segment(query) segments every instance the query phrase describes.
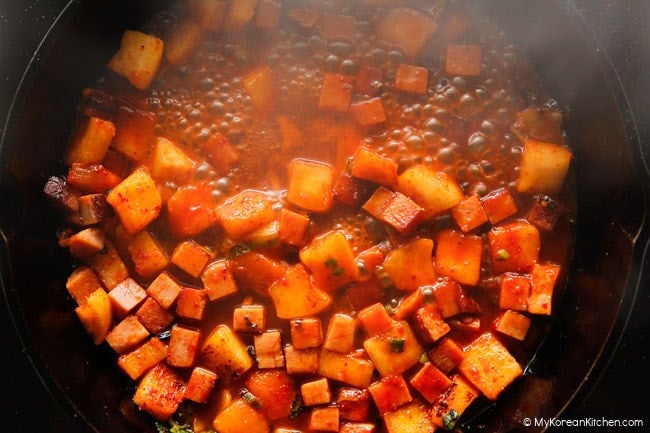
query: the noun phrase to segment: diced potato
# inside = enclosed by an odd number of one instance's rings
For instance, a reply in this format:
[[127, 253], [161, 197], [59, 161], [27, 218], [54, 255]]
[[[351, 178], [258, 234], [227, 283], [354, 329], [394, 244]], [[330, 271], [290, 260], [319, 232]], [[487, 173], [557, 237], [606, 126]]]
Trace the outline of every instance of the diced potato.
[[112, 318], [111, 303], [107, 294], [103, 288], [99, 288], [88, 295], [84, 304], [78, 306], [75, 311], [85, 330], [91, 337], [94, 343], [97, 345], [104, 341], [112, 325]]
[[361, 389], [349, 387], [340, 387], [338, 393], [336, 403], [340, 410], [340, 416], [342, 419], [354, 421], [364, 421], [368, 419], [368, 417], [370, 406], [370, 394], [367, 389]]
[[117, 251], [111, 242], [106, 239], [104, 243], [104, 249], [96, 254], [86, 258], [86, 261], [97, 274], [106, 289], [111, 290], [118, 284], [127, 278], [129, 274], [127, 267], [120, 257]]
[[453, 76], [457, 75], [466, 76], [477, 76], [481, 74], [482, 58], [482, 48], [478, 45], [451, 45], [447, 47], [445, 68], [447, 73]]
[[308, 273], [303, 265], [299, 264], [291, 267], [287, 270], [285, 277], [272, 284], [269, 289], [269, 294], [272, 300], [276, 310], [277, 317], [283, 319], [291, 319], [318, 314], [328, 308], [331, 304], [332, 300], [329, 294], [322, 290], [314, 286]]
[[379, 38], [398, 49], [404, 52], [408, 57], [415, 57], [422, 49], [428, 41], [435, 33], [438, 27], [436, 22], [429, 16], [415, 9], [406, 7], [398, 7], [390, 10], [388, 14], [380, 19], [376, 27], [376, 31]]
[[120, 105], [118, 108], [117, 117], [115, 121], [116, 127], [116, 133], [111, 143], [111, 148], [130, 159], [139, 163], [146, 163], [151, 154], [155, 140], [155, 132], [156, 118], [154, 113], [133, 108], [128, 105]]
[[175, 302], [182, 289], [181, 285], [177, 282], [166, 272], [161, 272], [156, 278], [148, 287], [146, 290], [147, 295], [151, 296], [162, 308], [167, 309]]
[[294, 159], [289, 164], [288, 170], [289, 174], [289, 184], [287, 194], [287, 200], [292, 204], [308, 211], [319, 212], [328, 212], [332, 206], [333, 198], [334, 171], [331, 165], [309, 160], [301, 159]]
[[152, 334], [157, 334], [167, 329], [174, 319], [173, 314], [161, 307], [152, 297], [147, 297], [140, 307], [136, 310], [135, 315], [145, 328]]
[[219, 32], [222, 28], [224, 19], [228, 6], [228, 2], [220, 0], [187, 0], [188, 9], [190, 15], [195, 21], [199, 23], [204, 30], [212, 32]]
[[329, 379], [344, 383], [359, 388], [366, 388], [370, 385], [374, 370], [374, 365], [370, 360], [351, 354], [342, 354], [325, 350], [321, 350], [319, 359], [318, 374]]
[[225, 27], [230, 30], [238, 30], [251, 21], [255, 13], [258, 2], [258, 0], [238, 0], [231, 3], [225, 18]]
[[254, 190], [244, 190], [233, 196], [217, 207], [216, 213], [218, 220], [229, 237], [234, 240], [241, 239], [255, 230], [261, 228], [275, 219], [275, 213], [272, 208], [272, 205], [269, 199], [264, 193]]
[[172, 233], [178, 237], [188, 237], [196, 235], [211, 227], [218, 221], [218, 217], [215, 200], [211, 189], [208, 184], [200, 183], [202, 184], [184, 186], [175, 191], [167, 203], [167, 207], [169, 222]]
[[134, 234], [142, 230], [159, 215], [162, 204], [162, 199], [156, 184], [146, 168], [138, 168], [130, 175], [109, 192], [106, 199], [113, 208], [117, 214], [123, 227], [127, 233]]
[[524, 141], [524, 148], [521, 157], [519, 176], [517, 183], [517, 191], [525, 193], [543, 193], [550, 194], [558, 192], [561, 189], [569, 169], [572, 157], [571, 151], [565, 147], [556, 144], [543, 142], [528, 138]]
[[346, 112], [350, 104], [353, 93], [353, 77], [341, 74], [331, 73], [326, 73], [323, 82], [320, 94], [318, 107], [323, 110], [338, 112]]
[[174, 367], [184, 368], [193, 366], [198, 349], [201, 334], [199, 330], [190, 328], [176, 324], [171, 328], [171, 332], [166, 359], [168, 364]]
[[417, 310], [414, 316], [414, 326], [416, 333], [422, 337], [423, 341], [430, 343], [437, 341], [448, 333], [451, 328], [443, 319], [436, 305], [434, 304], [427, 304], [427, 305]]
[[404, 194], [424, 208], [425, 212], [424, 218], [428, 218], [452, 208], [458, 204], [463, 200], [464, 195], [460, 187], [456, 181], [444, 172], [436, 172], [423, 165], [417, 165], [407, 169], [399, 176], [398, 185], [398, 191]]
[[462, 348], [456, 341], [449, 337], [445, 337], [444, 339], [437, 343], [435, 347], [427, 354], [432, 363], [445, 373], [449, 373], [451, 371], [461, 362], [464, 357], [464, 353]]
[[388, 314], [384, 306], [380, 303], [375, 303], [365, 308], [358, 313], [357, 317], [367, 336], [370, 337], [389, 331], [394, 326], [394, 322]]
[[263, 415], [241, 399], [235, 399], [232, 404], [218, 414], [213, 421], [213, 428], [220, 433], [239, 433], [243, 432], [252, 433], [270, 433], [270, 428], [268, 422]]
[[266, 331], [266, 310], [264, 305], [255, 304], [253, 305], [243, 305], [235, 308], [233, 312], [233, 330], [236, 332], [243, 332], [260, 333]]
[[192, 240], [186, 240], [177, 244], [172, 253], [169, 261], [181, 269], [194, 278], [198, 278], [207, 264], [212, 259], [212, 252], [205, 247]]
[[177, 65], [187, 59], [197, 47], [203, 39], [203, 29], [199, 24], [192, 20], [187, 19], [178, 24], [167, 38], [165, 42], [163, 53], [165, 58], [170, 65]]
[[339, 433], [376, 433], [376, 425], [371, 423], [370, 423], [343, 422], [340, 427]]
[[175, 413], [183, 399], [186, 385], [176, 372], [165, 364], [161, 363], [152, 368], [143, 378], [139, 384], [133, 398], [134, 403], [141, 409], [149, 413], [158, 420], [163, 421], [168, 419]]
[[325, 378], [321, 378], [302, 383], [300, 387], [300, 391], [303, 401], [306, 406], [314, 406], [324, 404], [331, 402], [332, 398], [328, 380]]
[[409, 325], [405, 322], [396, 322], [394, 326], [387, 332], [369, 338], [364, 341], [363, 346], [379, 373], [383, 376], [399, 375], [410, 368], [418, 362], [423, 352], [423, 349], [414, 335]]
[[339, 408], [335, 406], [326, 406], [322, 407], [314, 408], [311, 412], [309, 420], [309, 429], [312, 431], [322, 431], [339, 432]]
[[233, 257], [228, 259], [227, 267], [234, 277], [237, 285], [242, 290], [249, 290], [264, 297], [269, 297], [268, 289], [271, 285], [285, 275], [288, 265], [261, 252], [252, 251], [242, 254], [238, 254]]
[[445, 390], [447, 390], [451, 382], [448, 376], [431, 363], [427, 361], [410, 380], [409, 382], [429, 403], [433, 403]]
[[527, 311], [528, 305], [528, 300], [530, 293], [530, 279], [529, 275], [525, 275], [513, 273], [506, 273], [502, 276], [500, 284], [499, 307], [503, 309], [510, 309], [518, 311]]
[[254, 336], [254, 343], [255, 353], [259, 369], [281, 368], [285, 366], [285, 360], [282, 348], [281, 334], [279, 330], [270, 330]]
[[397, 185], [397, 164], [391, 159], [381, 155], [364, 147], [360, 147], [353, 156], [350, 162], [349, 167], [351, 175], [355, 177], [383, 185], [389, 187], [393, 187]]
[[555, 284], [560, 272], [561, 267], [557, 264], [550, 263], [546, 264], [534, 264], [531, 273], [530, 296], [528, 300], [528, 312], [534, 314], [541, 314], [550, 315], [552, 307], [552, 297]]
[[244, 344], [233, 332], [227, 325], [218, 325], [208, 336], [203, 343], [200, 350], [199, 363], [205, 367], [215, 372], [221, 377], [228, 381], [236, 378], [242, 375], [253, 366], [253, 362]]
[[368, 389], [381, 416], [382, 415], [412, 401], [413, 399], [409, 390], [407, 383], [401, 375], [390, 375], [382, 378], [378, 381], [371, 384]]
[[525, 338], [531, 323], [531, 318], [512, 310], [506, 310], [495, 319], [494, 329], [503, 334], [511, 337], [522, 342]]
[[424, 285], [413, 291], [401, 300], [396, 307], [392, 309], [392, 319], [397, 321], [409, 319], [417, 310], [424, 305], [424, 290], [428, 290], [432, 287], [429, 285]]
[[381, 97], [376, 97], [350, 104], [350, 111], [359, 125], [367, 127], [380, 124], [386, 121], [386, 115]]
[[383, 267], [395, 288], [409, 292], [415, 291], [418, 287], [431, 284], [435, 281], [435, 274], [432, 253], [434, 244], [432, 240], [427, 238], [418, 238], [400, 247], [394, 249], [389, 253], [384, 262]]
[[159, 68], [162, 59], [164, 42], [159, 38], [138, 31], [126, 30], [123, 34], [119, 49], [110, 60], [107, 67], [114, 72], [123, 76], [135, 87], [141, 90], [146, 90], [155, 78]]
[[460, 375], [454, 375], [448, 388], [434, 403], [430, 412], [431, 418], [434, 424], [439, 427], [448, 430], [453, 430], [457, 421], [469, 406], [479, 395], [478, 391]]
[[351, 245], [344, 233], [340, 231], [330, 231], [312, 240], [310, 244], [300, 250], [299, 255], [301, 261], [309, 270], [313, 276], [315, 285], [320, 288], [327, 291], [332, 291], [341, 287], [349, 283], [357, 280], [359, 272]]
[[488, 233], [488, 238], [490, 249], [491, 264], [495, 273], [510, 272], [529, 272], [538, 259], [541, 246], [540, 234], [537, 228], [531, 224], [525, 221], [518, 220], [499, 226], [493, 227]]
[[201, 367], [195, 367], [192, 371], [184, 394], [184, 398], [198, 403], [207, 403], [211, 395], [217, 379], [216, 373]]
[[323, 346], [324, 349], [341, 353], [347, 353], [351, 351], [354, 345], [355, 334], [356, 330], [356, 320], [352, 317], [345, 314], [337, 313], [331, 318], [327, 329]]
[[293, 346], [298, 349], [302, 349], [320, 347], [323, 342], [323, 333], [321, 320], [318, 318], [297, 318], [290, 321], [290, 330]]
[[176, 307], [176, 315], [184, 318], [199, 321], [203, 319], [208, 299], [207, 290], [184, 287], [179, 294]]
[[157, 137], [153, 152], [151, 173], [153, 178], [159, 182], [172, 181], [178, 184], [185, 184], [192, 178], [194, 171], [194, 161], [190, 158], [174, 143], [162, 137]]
[[309, 227], [310, 222], [310, 218], [306, 215], [283, 208], [282, 207], [279, 223], [279, 240], [284, 243], [299, 247], [304, 245], [305, 237]]
[[67, 240], [69, 251], [72, 256], [79, 258], [87, 257], [100, 252], [104, 249], [105, 237], [104, 231], [95, 227], [91, 227], [82, 230], [70, 236]]
[[437, 245], [435, 259], [437, 273], [441, 275], [448, 276], [465, 285], [475, 285], [479, 282], [481, 269], [481, 264], [483, 249], [483, 244], [480, 236], [472, 235], [466, 235], [453, 230], [446, 230], [439, 233], [437, 237]]
[[144, 230], [135, 236], [127, 246], [131, 258], [134, 264], [135, 269], [138, 274], [146, 278], [151, 278], [157, 275], [165, 269], [169, 262], [169, 258], [164, 250], [148, 231]]
[[315, 348], [309, 349], [298, 349], [291, 345], [287, 345], [284, 349], [285, 356], [286, 370], [289, 374], [314, 374], [318, 371], [319, 363], [319, 350]]
[[495, 400], [505, 388], [524, 372], [516, 360], [492, 333], [486, 332], [476, 339], [465, 348], [465, 355], [458, 368], [463, 375], [490, 400]]
[[115, 286], [108, 294], [110, 300], [113, 313], [117, 318], [122, 318], [134, 310], [147, 296], [145, 291], [136, 281], [131, 278], [127, 278]]
[[103, 287], [96, 273], [89, 266], [82, 265], [75, 268], [69, 276], [66, 282], [66, 288], [68, 292], [77, 303], [79, 305], [85, 304], [89, 295], [96, 290]]
[[422, 67], [404, 64], [400, 64], [397, 70], [395, 80], [395, 88], [403, 91], [422, 95], [427, 93], [428, 85], [428, 70]]
[[132, 351], [121, 355], [118, 359], [118, 366], [133, 380], [137, 379], [151, 368], [165, 360], [167, 351], [167, 347], [156, 337], [152, 337], [139, 347]]
[[451, 214], [461, 231], [465, 233], [469, 232], [479, 227], [488, 222], [488, 217], [483, 207], [479, 198], [475, 195], [471, 195], [463, 200], [457, 205], [451, 209]]
[[388, 433], [433, 433], [436, 429], [430, 418], [428, 413], [425, 407], [419, 403], [415, 402], [399, 407], [394, 411], [388, 412], [383, 415], [384, 424]]
[[102, 119], [97, 117], [90, 117], [83, 120], [77, 127], [66, 154], [65, 163], [70, 167], [73, 163], [90, 164], [96, 164], [102, 162], [108, 150], [116, 131], [115, 125], [111, 121]]
[[121, 354], [130, 350], [142, 342], [150, 336], [149, 332], [137, 318], [135, 315], [129, 315], [111, 329], [111, 330], [106, 337], [106, 341], [109, 345], [116, 353]]
[[245, 380], [245, 387], [254, 395], [255, 395], [261, 404], [261, 411], [268, 420], [274, 421], [282, 418], [286, 418], [290, 411], [293, 403], [297, 395], [297, 388], [293, 378], [286, 372], [280, 369], [273, 370], [255, 371]]
[[261, 66], [251, 71], [242, 78], [242, 83], [251, 99], [253, 106], [258, 113], [265, 114], [272, 110], [276, 104], [278, 97], [276, 89], [276, 84], [275, 75], [270, 66]]

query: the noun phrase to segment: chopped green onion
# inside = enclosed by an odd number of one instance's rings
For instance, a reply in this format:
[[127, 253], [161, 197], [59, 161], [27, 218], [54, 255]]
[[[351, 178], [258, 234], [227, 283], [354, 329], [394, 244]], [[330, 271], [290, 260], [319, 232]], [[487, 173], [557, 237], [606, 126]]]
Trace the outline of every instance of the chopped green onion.
[[290, 420], [294, 420], [301, 414], [304, 409], [304, 404], [302, 398], [300, 394], [297, 394], [292, 403], [291, 408], [289, 414], [289, 418]]
[[327, 268], [331, 269], [332, 273], [334, 276], [338, 276], [343, 274], [345, 270], [341, 267], [339, 265], [336, 259], [330, 257], [324, 263]]
[[455, 425], [455, 424], [459, 417], [459, 413], [456, 410], [452, 409], [451, 410], [444, 415], [443, 415], [442, 419], [444, 428], [448, 430], [452, 430]]
[[404, 351], [405, 339], [403, 338], [390, 338], [389, 340], [390, 350], [391, 352], [396, 353], [401, 353]]
[[245, 403], [252, 407], [256, 409], [261, 409], [262, 405], [260, 400], [252, 393], [245, 388], [243, 388], [240, 392], [240, 396]]

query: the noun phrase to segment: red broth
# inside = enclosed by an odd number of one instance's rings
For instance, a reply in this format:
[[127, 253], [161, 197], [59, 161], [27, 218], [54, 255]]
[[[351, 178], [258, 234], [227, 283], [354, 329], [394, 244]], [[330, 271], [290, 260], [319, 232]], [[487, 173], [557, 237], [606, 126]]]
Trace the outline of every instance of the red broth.
[[431, 431], [470, 422], [472, 409], [496, 400], [519, 377], [542, 339], [560, 293], [572, 241], [574, 201], [567, 177], [572, 156], [561, 128], [562, 113], [537, 82], [525, 58], [500, 30], [462, 3], [374, 0], [344, 1], [227, 1], [187, 0], [156, 16], [147, 28], [127, 31], [104, 79], [83, 93], [78, 124], [64, 159], [70, 168], [66, 177], [50, 177], [44, 191], [66, 215], [59, 242], [79, 261], [67, 284], [79, 319], [96, 345], [108, 344], [115, 352], [116, 364], [137, 384], [133, 404], [153, 418], [161, 430], [184, 424], [188, 431], [239, 432], [244, 418], [251, 433], [325, 431], [352, 433]]

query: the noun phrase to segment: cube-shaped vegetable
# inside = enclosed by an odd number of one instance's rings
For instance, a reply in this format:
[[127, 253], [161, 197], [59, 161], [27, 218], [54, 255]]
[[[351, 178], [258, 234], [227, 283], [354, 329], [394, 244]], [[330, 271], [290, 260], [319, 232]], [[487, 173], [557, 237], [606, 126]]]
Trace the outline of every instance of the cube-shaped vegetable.
[[156, 279], [147, 287], [146, 291], [147, 295], [151, 296], [162, 308], [167, 309], [175, 302], [183, 287], [177, 282], [166, 272], [163, 272], [156, 277]]
[[428, 70], [425, 68], [417, 66], [404, 64], [400, 64], [397, 69], [395, 80], [395, 88], [407, 92], [419, 94], [426, 94], [428, 86]]
[[74, 163], [98, 163], [102, 162], [116, 133], [116, 129], [113, 122], [96, 117], [90, 117], [83, 120], [77, 125], [75, 133], [69, 145], [65, 159], [66, 164], [70, 166]]
[[275, 105], [277, 100], [276, 83], [275, 75], [272, 69], [268, 66], [261, 66], [246, 74], [242, 79], [242, 83], [251, 99], [253, 106], [258, 113], [263, 114], [267, 113], [272, 110]]
[[187, 287], [183, 287], [178, 297], [176, 307], [176, 315], [187, 319], [199, 321], [203, 319], [204, 314], [207, 304], [208, 299], [207, 290], [203, 289], [196, 289]]
[[461, 231], [465, 233], [469, 232], [479, 227], [488, 222], [488, 217], [477, 195], [470, 195], [454, 207], [451, 210], [451, 214]]
[[409, 294], [400, 301], [397, 306], [392, 308], [392, 318], [397, 321], [410, 319], [413, 314], [421, 307], [424, 305], [424, 294], [426, 290], [428, 298], [430, 295], [431, 285], [426, 285], [420, 287]]
[[165, 269], [169, 262], [169, 258], [166, 252], [148, 231], [143, 230], [134, 237], [129, 243], [127, 247], [137, 273], [146, 278], [151, 278], [157, 275]]
[[166, 359], [168, 364], [174, 367], [184, 368], [191, 367], [194, 363], [196, 355], [198, 351], [199, 341], [201, 334], [199, 330], [176, 324], [171, 328], [171, 332]]
[[298, 349], [291, 345], [287, 345], [284, 349], [286, 370], [289, 374], [314, 374], [318, 371], [319, 363], [319, 351], [317, 348], [307, 349]]
[[261, 252], [257, 252], [254, 250], [243, 254], [238, 254], [228, 259], [227, 268], [234, 277], [237, 286], [243, 290], [249, 290], [262, 296], [268, 297], [268, 288], [275, 282], [285, 275], [288, 266], [284, 263]]
[[195, 21], [199, 23], [204, 30], [212, 32], [219, 32], [222, 28], [224, 19], [228, 6], [227, 2], [211, 0], [187, 0], [188, 10], [190, 15]]
[[425, 209], [425, 218], [431, 217], [455, 206], [464, 199], [464, 195], [459, 185], [454, 179], [444, 172], [436, 172], [424, 165], [417, 165], [407, 169], [399, 176], [398, 185], [398, 191], [406, 195]]
[[481, 74], [482, 58], [482, 48], [478, 45], [451, 45], [447, 47], [445, 68], [447, 73], [453, 76], [455, 75], [468, 76], [477, 76]]
[[393, 187], [397, 185], [397, 164], [391, 159], [381, 155], [364, 147], [360, 147], [353, 156], [349, 164], [349, 169], [352, 176], [389, 187]]
[[312, 409], [309, 421], [309, 429], [312, 431], [322, 431], [339, 432], [339, 408], [335, 406], [327, 406], [325, 407], [320, 407]]
[[66, 282], [66, 288], [68, 292], [77, 303], [79, 305], [85, 304], [89, 295], [96, 290], [103, 287], [96, 273], [89, 266], [82, 265], [75, 268], [69, 276]]
[[297, 318], [290, 321], [290, 330], [293, 346], [298, 349], [302, 349], [320, 347], [323, 342], [323, 333], [321, 321], [319, 318]]
[[430, 418], [427, 409], [420, 403], [415, 402], [404, 405], [393, 411], [384, 414], [383, 419], [388, 433], [433, 433], [436, 429]]
[[359, 125], [366, 127], [380, 124], [386, 121], [386, 115], [381, 98], [376, 97], [370, 99], [359, 101], [351, 104], [349, 108], [350, 111]]
[[325, 212], [329, 211], [332, 205], [334, 180], [334, 171], [332, 165], [321, 163], [316, 161], [301, 159], [294, 159], [289, 164], [288, 170], [289, 176], [289, 184], [287, 194], [287, 200], [292, 204], [308, 211], [319, 212]]
[[301, 261], [309, 270], [313, 276], [316, 286], [324, 290], [332, 291], [347, 284], [356, 280], [359, 272], [351, 245], [344, 233], [340, 231], [330, 231], [312, 240], [309, 245], [300, 250], [299, 255]]
[[358, 313], [357, 317], [367, 336], [370, 337], [389, 331], [394, 325], [394, 321], [392, 320], [383, 304], [379, 303], [375, 303], [365, 308]]
[[388, 331], [365, 340], [363, 346], [379, 373], [383, 376], [397, 375], [402, 373], [410, 368], [418, 362], [423, 352], [423, 349], [413, 333], [409, 325], [405, 322], [396, 322], [394, 326]]
[[157, 334], [167, 329], [174, 319], [173, 314], [161, 307], [152, 297], [147, 297], [140, 307], [136, 310], [135, 315], [145, 328], [152, 334]]
[[511, 193], [507, 188], [500, 188], [493, 191], [481, 198], [481, 203], [488, 217], [491, 224], [495, 225], [508, 217], [514, 215], [518, 210], [517, 206]]
[[532, 269], [530, 278], [531, 284], [530, 296], [528, 299], [528, 312], [535, 314], [541, 314], [550, 315], [552, 307], [552, 297], [555, 285], [561, 269], [560, 265], [551, 263], [541, 264], [536, 263]]
[[309, 228], [310, 220], [308, 216], [285, 208], [282, 208], [280, 215], [279, 236], [279, 240], [284, 243], [298, 247], [303, 246], [308, 228]]
[[428, 352], [428, 357], [432, 363], [445, 373], [449, 373], [451, 371], [461, 362], [464, 357], [464, 353], [462, 348], [456, 341], [449, 337], [445, 337], [444, 339], [437, 343], [433, 349]]
[[163, 54], [168, 63], [172, 65], [178, 65], [188, 58], [199, 45], [203, 38], [203, 30], [200, 24], [190, 19], [186, 19], [178, 24], [167, 37], [164, 46]]
[[445, 390], [447, 390], [451, 381], [448, 376], [431, 363], [427, 362], [421, 367], [415, 375], [411, 378], [409, 382], [429, 403], [433, 403]]
[[162, 59], [163, 51], [163, 41], [155, 36], [146, 34], [138, 31], [126, 30], [122, 37], [119, 50], [113, 56], [108, 64], [108, 68], [114, 72], [123, 76], [135, 87], [141, 90], [147, 89], [156, 76]]
[[115, 121], [116, 127], [116, 133], [111, 143], [111, 148], [130, 159], [139, 163], [146, 163], [151, 154], [155, 140], [155, 132], [156, 118], [153, 112], [136, 109], [128, 105], [119, 105], [117, 113], [117, 117]]
[[67, 240], [68, 248], [71, 255], [78, 258], [84, 258], [100, 252], [104, 249], [105, 237], [104, 231], [95, 227], [91, 227], [89, 228], [83, 229], [69, 237]]
[[320, 109], [338, 112], [346, 112], [351, 102], [353, 91], [353, 77], [347, 75], [332, 73], [326, 73], [323, 82], [320, 94], [318, 105]]
[[370, 423], [343, 422], [340, 427], [339, 433], [376, 433], [376, 425], [371, 423]]
[[418, 287], [431, 284], [435, 281], [435, 276], [432, 252], [434, 243], [431, 239], [425, 238], [419, 238], [392, 250], [385, 259], [383, 266], [392, 283], [397, 289], [409, 292], [416, 290]]
[[134, 403], [141, 409], [147, 412], [160, 421], [165, 421], [175, 413], [183, 399], [186, 385], [177, 373], [171, 368], [162, 363], [152, 368], [142, 379], [137, 388], [133, 398]]
[[171, 230], [174, 235], [178, 237], [190, 237], [198, 234], [211, 227], [218, 221], [218, 217], [215, 200], [210, 187], [204, 183], [189, 185], [178, 188], [167, 202], [168, 219]]
[[342, 354], [325, 350], [321, 350], [319, 359], [318, 374], [329, 379], [344, 383], [357, 388], [367, 388], [370, 384], [375, 368], [373, 364], [370, 360], [351, 354]]
[[107, 238], [104, 243], [104, 250], [86, 258], [86, 261], [96, 273], [99, 277], [102, 283], [107, 290], [112, 290], [118, 284], [124, 280], [129, 276], [129, 271], [116, 249]]
[[130, 350], [142, 342], [150, 336], [149, 332], [137, 318], [135, 315], [129, 315], [112, 328], [106, 337], [106, 341], [109, 345], [116, 353], [121, 354]]
[[266, 331], [266, 309], [264, 305], [256, 304], [250, 305], [243, 305], [235, 308], [233, 312], [233, 330], [236, 332], [245, 332], [260, 333]]
[[207, 403], [211, 395], [217, 379], [216, 373], [201, 367], [195, 367], [192, 371], [184, 394], [184, 398], [198, 403]]
[[190, 158], [174, 143], [162, 137], [158, 137], [154, 146], [151, 169], [151, 173], [153, 178], [160, 182], [172, 181], [178, 184], [185, 184], [191, 179], [194, 173], [194, 161]]
[[156, 337], [152, 337], [136, 349], [124, 354], [119, 357], [117, 362], [119, 367], [133, 380], [137, 379], [151, 368], [165, 360], [167, 351], [167, 346]]
[[239, 377], [253, 366], [253, 362], [244, 344], [233, 332], [227, 325], [218, 325], [208, 336], [202, 344], [199, 354], [199, 363], [210, 370], [215, 371], [218, 375], [226, 380], [230, 380]]
[[162, 199], [155, 182], [151, 177], [146, 168], [138, 168], [109, 192], [106, 198], [107, 202], [111, 205], [117, 214], [124, 229], [129, 233], [134, 234], [139, 232], [145, 228], [149, 223], [158, 217], [162, 206]]
[[281, 334], [279, 330], [270, 330], [254, 336], [254, 344], [255, 352], [258, 363], [258, 368], [262, 369], [273, 368], [280, 368], [285, 366], [285, 360], [282, 348]]
[[530, 293], [530, 279], [529, 275], [511, 273], [510, 272], [503, 274], [500, 284], [499, 301], [499, 307], [503, 309], [510, 309], [518, 311], [526, 311], [528, 307], [528, 300]]
[[269, 293], [275, 307], [277, 316], [282, 319], [293, 319], [317, 314], [326, 309], [331, 305], [332, 300], [329, 294], [314, 285], [306, 269], [303, 265], [299, 264], [291, 267], [287, 270], [285, 277], [272, 284], [269, 289]]
[[528, 138], [525, 140], [524, 147], [521, 157], [519, 176], [517, 183], [517, 191], [527, 193], [542, 193], [551, 194], [557, 192], [561, 189], [569, 169], [570, 164], [572, 157], [571, 151], [565, 147], [555, 144], [542, 142]]
[[331, 392], [327, 378], [321, 378], [302, 383], [300, 387], [300, 392], [302, 396], [304, 404], [307, 406], [314, 406], [329, 403], [332, 399]]
[[104, 341], [112, 325], [112, 309], [110, 299], [102, 287], [97, 289], [89, 294], [84, 304], [78, 306], [75, 311], [85, 330], [91, 337], [94, 343], [97, 345]]
[[412, 397], [409, 390], [407, 383], [401, 375], [390, 375], [382, 378], [378, 381], [371, 384], [368, 389], [381, 416], [389, 411], [392, 411], [403, 405], [412, 401]]
[[341, 387], [338, 392], [336, 403], [340, 410], [340, 418], [353, 421], [363, 421], [368, 419], [370, 398], [370, 394], [367, 389], [361, 389], [349, 387]]
[[465, 285], [475, 285], [479, 282], [481, 269], [481, 264], [483, 249], [483, 244], [480, 236], [463, 234], [454, 230], [446, 230], [439, 233], [437, 237], [437, 245], [435, 258], [436, 266], [436, 271], [441, 275], [448, 276]]
[[524, 340], [529, 329], [531, 322], [530, 318], [522, 314], [512, 310], [506, 310], [496, 318], [494, 325], [494, 329], [503, 334], [511, 337], [520, 341]]
[[127, 278], [115, 286], [108, 294], [111, 302], [111, 306], [114, 316], [121, 319], [134, 310], [147, 296], [145, 290], [134, 280], [130, 278]]
[[203, 270], [212, 257], [212, 253], [205, 247], [192, 240], [187, 240], [181, 242], [175, 246], [170, 258], [170, 261], [180, 269], [181, 269], [194, 278], [198, 278], [201, 274]]
[[478, 304], [467, 294], [463, 288], [457, 281], [447, 277], [440, 277], [432, 287], [435, 297], [436, 307], [444, 319], [448, 318], [461, 313], [478, 313], [479, 309]]
[[215, 431], [222, 433], [240, 433], [245, 430], [248, 433], [269, 433], [270, 429], [268, 422], [262, 413], [258, 411], [242, 400], [238, 398], [232, 402], [232, 404], [216, 415], [212, 425]]
[[[438, 27], [436, 21], [430, 16], [413, 8], [403, 7], [390, 8], [390, 12], [381, 18], [377, 25], [377, 35], [388, 44], [400, 50], [410, 57], [415, 57], [422, 49], [428, 41], [435, 33]], [[365, 0], [366, 4], [371, 3], [375, 6], [380, 0]], [[387, 3], [383, 0], [382, 4]]]
[[498, 273], [507, 272], [529, 272], [538, 259], [541, 246], [540, 235], [538, 230], [535, 226], [525, 221], [520, 220], [494, 227], [488, 232], [490, 251], [491, 264], [494, 272]]
[[332, 316], [328, 325], [323, 346], [324, 350], [325, 349], [342, 353], [347, 353], [351, 351], [354, 345], [356, 326], [356, 320], [348, 315], [339, 313]]
[[264, 193], [254, 190], [244, 190], [228, 199], [220, 205], [218, 207], [216, 212], [218, 220], [229, 237], [234, 240], [241, 239], [255, 230], [265, 226], [276, 218], [272, 205], [268, 197]]
[[459, 371], [479, 390], [490, 400], [495, 400], [505, 388], [523, 373], [521, 366], [496, 337], [491, 332], [486, 332], [476, 339], [465, 348], [465, 355], [458, 367]]
[[455, 375], [451, 377], [451, 382], [447, 390], [441, 394], [439, 398], [434, 402], [430, 412], [431, 418], [435, 425], [446, 430], [452, 430], [460, 417], [474, 400], [479, 396], [479, 391], [474, 388], [469, 382], [460, 375]]
[[272, 421], [287, 417], [291, 410], [297, 395], [297, 388], [293, 377], [283, 370], [279, 369], [272, 370], [259, 370], [252, 373], [245, 381], [245, 387], [257, 398], [261, 405], [261, 411], [268, 419]]

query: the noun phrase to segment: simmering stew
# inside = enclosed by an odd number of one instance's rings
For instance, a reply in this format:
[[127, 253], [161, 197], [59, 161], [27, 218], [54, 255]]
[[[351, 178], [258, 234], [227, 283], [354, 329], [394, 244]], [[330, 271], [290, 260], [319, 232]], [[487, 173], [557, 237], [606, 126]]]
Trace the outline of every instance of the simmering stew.
[[66, 285], [79, 320], [95, 344], [111, 347], [117, 367], [134, 382], [133, 404], [160, 432], [279, 433], [325, 431], [348, 433], [426, 433], [470, 422], [471, 410], [497, 400], [523, 373], [545, 332], [561, 290], [572, 239], [574, 204], [568, 177], [572, 154], [562, 130], [562, 112], [536, 81], [533, 69], [506, 35], [463, 2], [375, 0], [185, 0], [156, 16], [145, 29], [126, 29], [103, 79], [83, 91], [77, 124], [63, 159], [69, 171], [49, 178], [43, 190], [64, 215], [58, 241], [76, 260]]

